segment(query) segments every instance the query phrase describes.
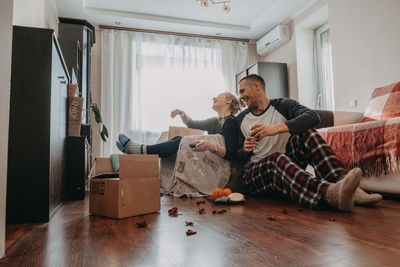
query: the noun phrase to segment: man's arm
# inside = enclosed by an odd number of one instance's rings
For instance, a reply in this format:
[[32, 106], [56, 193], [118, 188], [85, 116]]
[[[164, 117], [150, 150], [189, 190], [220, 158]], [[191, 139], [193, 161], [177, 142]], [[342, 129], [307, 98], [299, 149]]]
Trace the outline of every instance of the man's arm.
[[251, 127], [251, 131], [250, 136], [254, 138], [254, 140], [258, 141], [262, 139], [263, 137], [268, 136], [272, 136], [280, 133], [289, 132], [289, 128], [288, 127], [285, 123], [282, 123], [278, 125], [273, 125], [271, 126], [263, 124], [256, 124]]
[[[288, 120], [284, 123], [288, 128], [289, 132], [292, 134], [297, 134], [303, 132], [316, 126], [320, 121], [319, 115], [307, 107], [302, 105], [298, 102], [292, 99], [286, 98], [282, 98], [280, 99], [274, 99], [272, 103], [271, 103], [279, 113], [280, 113]], [[284, 128], [280, 128], [281, 130]]]

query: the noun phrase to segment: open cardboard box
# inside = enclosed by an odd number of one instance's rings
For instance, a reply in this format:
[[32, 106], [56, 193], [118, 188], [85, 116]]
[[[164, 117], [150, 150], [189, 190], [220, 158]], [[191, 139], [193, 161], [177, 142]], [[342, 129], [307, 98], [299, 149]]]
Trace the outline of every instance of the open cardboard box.
[[110, 217], [115, 218], [123, 218], [160, 211], [160, 189], [159, 166], [159, 160], [157, 155], [119, 155], [119, 178], [91, 178], [95, 176], [106, 173], [113, 173], [112, 163], [110, 158], [96, 158], [90, 175], [90, 191], [89, 210], [90, 214]]

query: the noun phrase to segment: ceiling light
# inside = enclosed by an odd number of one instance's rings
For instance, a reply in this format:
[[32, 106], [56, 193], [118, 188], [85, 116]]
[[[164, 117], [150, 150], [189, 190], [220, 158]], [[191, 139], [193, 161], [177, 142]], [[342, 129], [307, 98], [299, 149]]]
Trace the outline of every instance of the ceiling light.
[[232, 8], [224, 3], [223, 8], [223, 9], [225, 13], [229, 13], [231, 9]]
[[195, 0], [200, 3], [201, 6], [205, 8], [209, 6], [210, 2], [212, 5], [219, 4], [223, 4], [223, 11], [227, 13], [229, 13], [231, 9], [231, 7], [226, 4], [231, 2], [231, 0], [216, 1], [214, 0]]

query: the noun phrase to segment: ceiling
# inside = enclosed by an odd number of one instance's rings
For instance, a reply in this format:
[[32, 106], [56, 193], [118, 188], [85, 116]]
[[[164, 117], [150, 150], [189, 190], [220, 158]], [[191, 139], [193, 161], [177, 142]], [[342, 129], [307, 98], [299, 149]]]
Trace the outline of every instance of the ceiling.
[[54, 0], [60, 17], [68, 17], [88, 20], [92, 24], [135, 28], [196, 34], [249, 39], [256, 40], [279, 24], [287, 23], [318, 0], [232, 0], [228, 5], [232, 8], [228, 14], [223, 11], [223, 4], [210, 5], [206, 8], [201, 7], [199, 2], [194, 0], [91, 0]]

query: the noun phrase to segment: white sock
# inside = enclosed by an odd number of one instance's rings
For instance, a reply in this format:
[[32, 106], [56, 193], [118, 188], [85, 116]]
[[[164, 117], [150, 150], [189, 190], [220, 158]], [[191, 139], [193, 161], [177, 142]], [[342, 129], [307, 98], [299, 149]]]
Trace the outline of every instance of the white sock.
[[142, 144], [135, 142], [131, 140], [128, 145], [126, 151], [127, 154], [147, 154], [147, 145]]

